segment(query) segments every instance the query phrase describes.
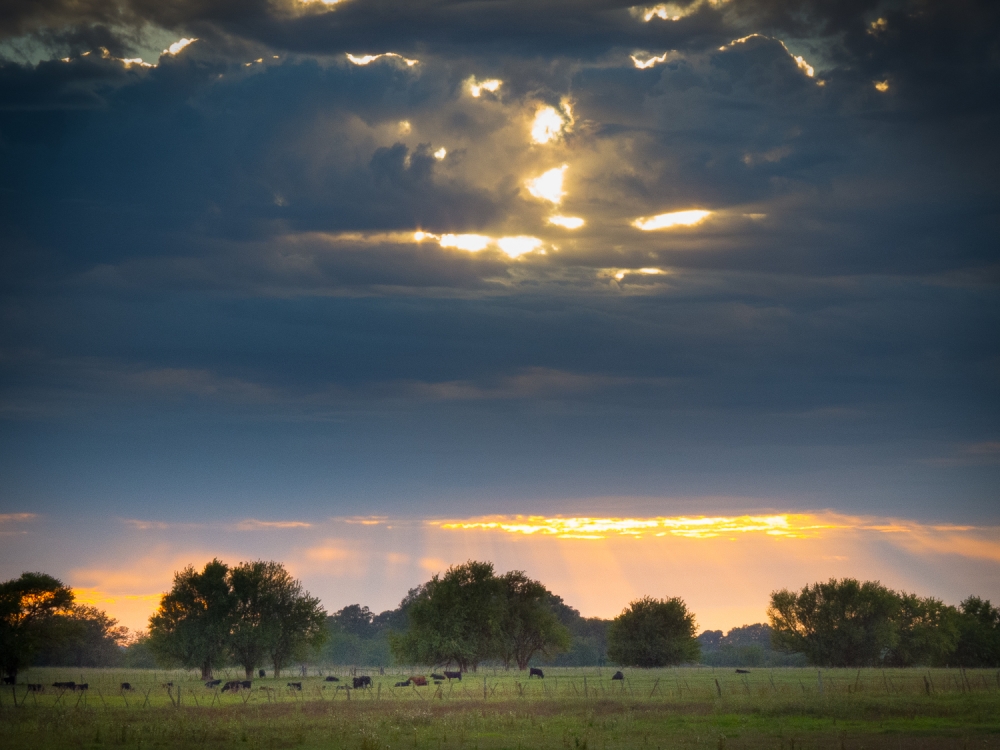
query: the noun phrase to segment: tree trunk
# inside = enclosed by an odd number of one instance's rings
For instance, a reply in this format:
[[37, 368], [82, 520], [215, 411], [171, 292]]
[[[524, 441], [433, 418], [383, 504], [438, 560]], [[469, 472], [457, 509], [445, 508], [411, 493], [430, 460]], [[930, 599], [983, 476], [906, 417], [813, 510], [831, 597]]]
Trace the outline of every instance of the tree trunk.
[[273, 663], [274, 675], [276, 679], [280, 677], [280, 672], [282, 665], [276, 661]]
[[203, 681], [212, 680], [213, 678], [211, 662], [207, 661], [202, 664], [201, 670], [201, 678]]
[[247, 680], [253, 679], [253, 667], [244, 665], [245, 671], [245, 676]]

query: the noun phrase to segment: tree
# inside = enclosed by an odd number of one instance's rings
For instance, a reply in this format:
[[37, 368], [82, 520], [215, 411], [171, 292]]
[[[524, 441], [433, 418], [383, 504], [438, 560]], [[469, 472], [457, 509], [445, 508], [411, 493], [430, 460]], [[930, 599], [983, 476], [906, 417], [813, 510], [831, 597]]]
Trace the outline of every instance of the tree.
[[303, 590], [300, 582], [294, 579], [283, 569], [273, 582], [277, 591], [275, 611], [272, 616], [277, 620], [269, 646], [268, 651], [276, 678], [280, 676], [280, 671], [294, 659], [304, 659], [308, 652], [319, 649], [328, 636], [325, 627], [326, 614], [317, 598], [311, 596]]
[[550, 606], [550, 593], [540, 582], [532, 580], [522, 571], [511, 571], [500, 577], [503, 606], [498, 644], [498, 655], [507, 667], [513, 661], [521, 671], [525, 669], [536, 654], [548, 656], [570, 649], [570, 632], [559, 621]]
[[40, 666], [55, 665], [85, 667], [105, 667], [122, 665], [124, 658], [124, 649], [129, 637], [128, 628], [118, 625], [117, 620], [93, 606], [73, 604], [59, 620], [52, 637], [38, 652], [33, 663]]
[[52, 638], [61, 621], [69, 612], [74, 600], [72, 591], [59, 580], [49, 575], [35, 572], [25, 572], [19, 578], [0, 583], [0, 668], [10, 677], [16, 679], [17, 674], [43, 645]]
[[161, 662], [200, 668], [203, 679], [211, 679], [213, 670], [227, 655], [234, 618], [234, 596], [228, 579], [229, 567], [214, 558], [200, 574], [191, 565], [175, 575], [172, 590], [162, 596], [159, 608], [150, 618], [148, 646]]
[[612, 623], [608, 631], [608, 656], [614, 662], [623, 666], [656, 667], [680, 664], [697, 660], [700, 653], [700, 646], [695, 637], [696, 628], [694, 614], [688, 612], [686, 605], [680, 597], [663, 600], [645, 597], [631, 603]]
[[768, 612], [775, 647], [782, 650], [804, 653], [812, 664], [831, 667], [870, 666], [881, 663], [899, 644], [898, 614], [902, 605], [899, 595], [876, 582], [860, 582], [854, 579], [833, 580], [805, 587], [797, 594], [788, 590], [773, 591]]
[[480, 661], [496, 655], [505, 607], [504, 593], [491, 563], [470, 561], [463, 565], [450, 567], [443, 576], [434, 575], [431, 580], [414, 592], [407, 604], [409, 627], [405, 634], [390, 634], [392, 650], [397, 659], [408, 663], [433, 665], [454, 663], [463, 671], [476, 668]]
[[883, 664], [903, 667], [918, 665], [945, 666], [959, 640], [959, 613], [955, 608], [933, 598], [922, 598], [912, 594], [900, 594], [898, 609], [894, 618], [898, 636], [896, 644], [885, 656]]
[[291, 576], [280, 563], [269, 561], [255, 561], [241, 564], [231, 569], [229, 579], [235, 603], [230, 648], [233, 658], [244, 668], [247, 679], [252, 677], [254, 669], [268, 658], [271, 662], [277, 677], [290, 660], [321, 644], [326, 635], [323, 625], [326, 616], [317, 599], [304, 592], [300, 583]]
[[956, 620], [958, 635], [953, 656], [953, 663], [966, 667], [1000, 667], [1000, 608], [993, 607], [990, 601], [971, 595], [960, 604], [960, 613]]

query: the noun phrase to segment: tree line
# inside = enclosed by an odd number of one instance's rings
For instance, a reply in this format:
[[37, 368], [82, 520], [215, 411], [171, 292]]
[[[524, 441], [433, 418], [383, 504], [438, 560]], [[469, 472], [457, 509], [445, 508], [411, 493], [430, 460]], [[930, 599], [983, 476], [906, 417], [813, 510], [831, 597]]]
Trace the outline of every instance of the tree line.
[[199, 571], [190, 566], [175, 574], [173, 585], [163, 596], [145, 634], [131, 634], [100, 610], [76, 603], [71, 590], [54, 577], [34, 572], [0, 584], [0, 667], [8, 677], [31, 665], [181, 666], [199, 669], [206, 680], [218, 666], [238, 665], [250, 676], [261, 665], [268, 664], [277, 676], [292, 663], [399, 664], [451, 665], [465, 671], [485, 663], [521, 669], [534, 664], [578, 665], [611, 663], [623, 666], [648, 667], [701, 663], [722, 666], [939, 666], [1000, 667], [1000, 609], [974, 595], [954, 607], [935, 599], [893, 591], [876, 582], [839, 579], [807, 585], [799, 591], [777, 590], [771, 596], [767, 622], [697, 635], [695, 616], [681, 599], [638, 598], [613, 619], [587, 618], [520, 570], [497, 575], [491, 563], [472, 561], [451, 568], [408, 592], [397, 608], [377, 614], [360, 605], [350, 605], [330, 615], [279, 562], [254, 561], [231, 566], [216, 559]]

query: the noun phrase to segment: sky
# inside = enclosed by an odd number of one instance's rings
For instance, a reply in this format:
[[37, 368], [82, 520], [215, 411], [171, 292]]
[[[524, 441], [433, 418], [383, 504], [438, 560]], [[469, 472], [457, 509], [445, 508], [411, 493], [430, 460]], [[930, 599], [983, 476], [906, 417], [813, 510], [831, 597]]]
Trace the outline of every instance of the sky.
[[0, 12], [0, 579], [36, 569], [55, 574], [133, 629], [141, 629], [176, 570], [211, 560], [280, 559], [331, 612], [353, 602], [388, 609], [429, 576], [472, 558], [528, 572], [586, 615], [612, 617], [638, 595], [683, 596], [703, 627], [723, 629], [765, 620], [769, 592], [839, 576], [863, 577], [956, 604], [969, 593], [1000, 599], [1000, 5], [987, 1], [706, 0], [640, 5], [612, 1], [280, 0], [9, 0]]

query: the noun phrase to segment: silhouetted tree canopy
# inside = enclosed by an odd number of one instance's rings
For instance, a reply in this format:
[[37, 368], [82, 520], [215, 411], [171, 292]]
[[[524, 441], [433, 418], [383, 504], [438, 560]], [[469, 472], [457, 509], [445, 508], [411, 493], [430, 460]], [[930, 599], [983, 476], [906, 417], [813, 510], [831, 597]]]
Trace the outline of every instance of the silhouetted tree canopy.
[[59, 580], [49, 575], [35, 572], [25, 572], [19, 578], [0, 583], [0, 668], [9, 676], [16, 679], [17, 673], [28, 664], [36, 652], [59, 636], [59, 629], [65, 626], [65, 617], [70, 614], [74, 598], [72, 591]]
[[648, 596], [634, 601], [617, 617], [613, 620], [608, 631], [608, 656], [614, 663], [624, 666], [647, 667], [659, 667], [697, 661], [701, 647], [695, 637], [695, 619], [693, 613], [689, 613], [683, 599], [675, 598], [660, 600]]

